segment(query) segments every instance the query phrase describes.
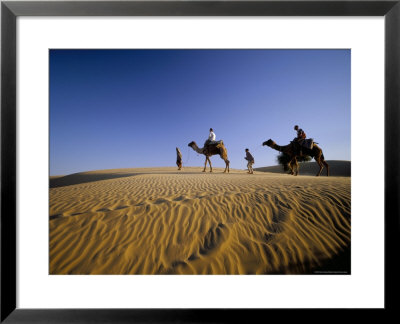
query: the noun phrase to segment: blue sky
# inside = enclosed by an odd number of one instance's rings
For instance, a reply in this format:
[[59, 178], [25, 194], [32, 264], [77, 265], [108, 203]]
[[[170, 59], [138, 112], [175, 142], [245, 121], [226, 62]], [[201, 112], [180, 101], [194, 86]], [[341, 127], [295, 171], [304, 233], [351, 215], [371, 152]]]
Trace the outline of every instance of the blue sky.
[[[179, 147], [183, 155], [183, 161], [185, 166], [203, 166], [205, 158], [186, 146], [194, 139], [201, 147], [208, 136], [209, 127], [213, 128], [218, 139], [224, 140], [232, 168], [246, 169], [245, 148], [249, 148], [255, 159], [255, 167], [275, 165], [278, 152], [260, 145], [270, 137], [281, 145], [287, 145], [295, 136], [294, 125], [298, 124], [307, 134], [318, 142], [327, 160], [350, 160], [351, 108], [350, 50], [50, 50], [50, 175], [62, 175], [85, 171], [120, 168], [175, 166], [176, 156], [175, 147]], [[217, 156], [213, 156], [212, 161], [214, 167], [225, 167], [224, 162]]]

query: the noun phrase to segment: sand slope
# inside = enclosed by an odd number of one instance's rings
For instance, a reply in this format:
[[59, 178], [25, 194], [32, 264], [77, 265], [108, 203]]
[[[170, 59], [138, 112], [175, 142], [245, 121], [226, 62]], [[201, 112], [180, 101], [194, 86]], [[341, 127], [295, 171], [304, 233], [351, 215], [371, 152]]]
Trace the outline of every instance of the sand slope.
[[202, 173], [200, 168], [186, 168], [180, 172], [173, 168], [153, 169], [126, 169], [89, 172], [50, 179], [57, 182], [50, 190], [50, 274], [259, 274], [282, 273], [311, 273], [315, 270], [325, 269], [338, 256], [348, 255], [350, 240], [350, 177], [296, 177], [287, 175], [259, 172], [251, 176], [242, 171], [234, 170], [229, 174], [223, 174], [220, 169], [214, 169], [214, 173]]
[[[330, 167], [330, 176], [342, 176], [351, 177], [351, 161], [327, 160], [327, 162]], [[299, 163], [299, 175], [310, 175], [315, 176], [319, 170], [318, 164], [314, 160], [309, 162]], [[287, 172], [283, 170], [283, 166], [279, 165], [274, 166], [264, 167], [259, 168], [255, 168], [256, 171], [268, 172], [286, 174]], [[326, 168], [324, 168], [321, 175], [324, 176], [326, 175]]]

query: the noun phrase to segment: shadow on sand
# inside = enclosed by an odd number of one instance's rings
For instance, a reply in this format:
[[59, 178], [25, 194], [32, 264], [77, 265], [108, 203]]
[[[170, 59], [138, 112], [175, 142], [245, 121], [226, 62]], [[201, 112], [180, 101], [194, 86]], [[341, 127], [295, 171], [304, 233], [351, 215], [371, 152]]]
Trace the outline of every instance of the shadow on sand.
[[141, 174], [142, 173], [124, 173], [120, 174], [116, 173], [94, 173], [88, 174], [76, 173], [78, 174], [73, 174], [65, 176], [53, 178], [50, 178], [49, 183], [50, 188], [54, 188], [73, 185], [85, 183], [111, 179], [127, 177], [134, 176]]
[[[300, 266], [296, 264], [289, 266], [289, 273], [297, 273], [300, 275], [351, 275], [351, 250], [350, 245], [338, 253], [330, 258], [322, 261], [318, 267], [313, 266], [308, 262], [303, 262]], [[288, 268], [282, 267], [274, 272], [268, 273], [275, 275], [281, 275], [287, 273]]]
[[348, 246], [339, 253], [330, 259], [325, 261], [318, 267], [313, 269], [312, 274], [330, 275], [341, 274], [351, 274], [351, 248], [352, 247]]
[[[56, 177], [50, 177], [49, 182], [49, 187], [52, 188], [74, 185], [105, 180], [120, 178], [149, 174], [156, 174], [159, 172], [142, 172], [136, 173], [132, 172], [116, 173], [98, 173], [92, 172], [90, 173], [77, 173], [64, 176]], [[165, 173], [164, 174], [172, 175], [199, 174], [204, 173], [202, 172], [190, 171], [186, 172], [178, 171]], [[221, 173], [223, 172], [218, 171], [214, 171], [213, 174]], [[203, 172], [207, 174], [211, 172]]]

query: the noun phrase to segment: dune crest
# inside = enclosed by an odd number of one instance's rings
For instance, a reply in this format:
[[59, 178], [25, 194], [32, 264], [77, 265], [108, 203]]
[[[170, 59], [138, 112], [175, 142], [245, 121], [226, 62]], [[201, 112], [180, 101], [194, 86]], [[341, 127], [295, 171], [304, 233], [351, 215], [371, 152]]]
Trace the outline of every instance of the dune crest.
[[[330, 175], [333, 176], [351, 177], [351, 161], [329, 160], [325, 161], [330, 165]], [[319, 168], [317, 162], [313, 161], [308, 162], [299, 162], [299, 175], [308, 175], [315, 176]], [[260, 167], [253, 170], [264, 172], [278, 173], [283, 174], [287, 174], [287, 171], [283, 171], [283, 166], [279, 165], [275, 165], [277, 166]], [[326, 168], [324, 168], [322, 172], [321, 176], [326, 176]]]
[[231, 174], [222, 174], [220, 169], [215, 168], [213, 174], [199, 172], [203, 168], [186, 168], [178, 172], [173, 168], [127, 169], [99, 171], [87, 181], [76, 183], [78, 177], [88, 179], [83, 175], [74, 175], [71, 183], [58, 177], [59, 184], [50, 189], [50, 274], [235, 274], [310, 273], [323, 268], [326, 263], [350, 250], [350, 177], [296, 177], [285, 175], [259, 172], [249, 176], [245, 171], [231, 170]]

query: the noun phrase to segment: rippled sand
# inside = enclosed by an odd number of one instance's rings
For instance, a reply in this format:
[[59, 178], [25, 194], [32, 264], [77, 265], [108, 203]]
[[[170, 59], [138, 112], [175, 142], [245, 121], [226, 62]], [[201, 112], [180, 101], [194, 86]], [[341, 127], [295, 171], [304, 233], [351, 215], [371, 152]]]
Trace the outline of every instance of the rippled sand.
[[243, 171], [234, 170], [229, 174], [223, 174], [220, 169], [214, 169], [214, 173], [202, 173], [200, 168], [186, 168], [179, 172], [174, 168], [155, 169], [124, 169], [89, 172], [51, 179], [50, 195], [50, 274], [251, 274], [322, 273], [326, 271], [339, 270], [349, 274], [350, 224], [350, 177], [327, 177], [295, 176], [260, 172], [250, 175]]

